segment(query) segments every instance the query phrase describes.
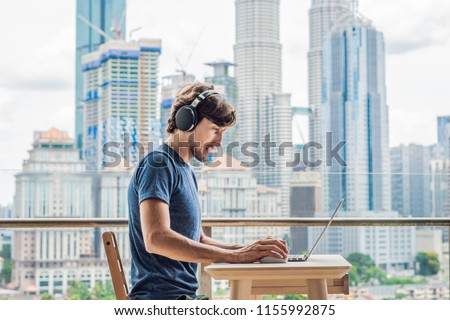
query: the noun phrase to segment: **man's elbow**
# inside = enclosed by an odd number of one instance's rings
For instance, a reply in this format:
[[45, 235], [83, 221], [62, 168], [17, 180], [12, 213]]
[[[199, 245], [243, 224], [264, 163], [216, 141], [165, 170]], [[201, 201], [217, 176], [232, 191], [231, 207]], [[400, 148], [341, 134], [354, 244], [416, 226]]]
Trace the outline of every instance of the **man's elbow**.
[[146, 236], [144, 241], [145, 243], [145, 248], [148, 253], [155, 254], [161, 254], [161, 244], [163, 243], [162, 239], [163, 237], [163, 233], [159, 231], [155, 231], [155, 232], [150, 233]]

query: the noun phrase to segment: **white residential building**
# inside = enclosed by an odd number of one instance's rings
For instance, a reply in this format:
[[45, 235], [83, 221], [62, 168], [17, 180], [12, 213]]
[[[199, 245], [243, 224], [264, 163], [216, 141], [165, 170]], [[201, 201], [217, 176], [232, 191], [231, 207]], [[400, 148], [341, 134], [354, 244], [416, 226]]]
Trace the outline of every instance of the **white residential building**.
[[[149, 143], [158, 144], [160, 140], [160, 128], [158, 94], [159, 70], [159, 58], [161, 51], [161, 39], [141, 39], [137, 41], [112, 40], [100, 46], [97, 51], [84, 55], [82, 59], [82, 67], [84, 75], [84, 121], [83, 150], [88, 170], [98, 170], [113, 163], [119, 156], [131, 164], [136, 165], [145, 152], [149, 149]], [[114, 143], [108, 147], [108, 152], [115, 152], [118, 156], [107, 155], [103, 149], [106, 143]]]

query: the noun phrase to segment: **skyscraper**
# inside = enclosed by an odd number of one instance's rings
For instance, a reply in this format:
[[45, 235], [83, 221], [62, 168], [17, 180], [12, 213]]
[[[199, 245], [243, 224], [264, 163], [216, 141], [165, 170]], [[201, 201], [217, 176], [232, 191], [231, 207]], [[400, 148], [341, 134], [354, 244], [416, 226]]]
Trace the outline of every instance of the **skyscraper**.
[[[205, 63], [207, 65], [213, 67], [214, 71], [213, 75], [205, 77], [205, 82], [208, 83], [214, 84], [215, 89], [226, 97], [232, 105], [233, 107], [237, 108], [237, 86], [235, 77], [231, 76], [229, 68], [234, 65], [230, 62], [222, 60], [218, 60], [213, 62]], [[226, 148], [229, 143], [237, 140], [237, 134], [236, 125], [232, 128], [228, 129], [228, 131], [223, 138], [223, 142], [224, 152], [227, 152]]]
[[234, 46], [235, 64], [235, 75], [238, 88], [238, 104], [239, 120], [237, 124], [241, 143], [252, 141], [262, 141], [263, 129], [263, 121], [267, 97], [273, 93], [280, 93], [282, 89], [282, 78], [281, 49], [279, 23], [279, 0], [236, 0], [235, 4], [236, 14], [236, 42]]
[[[309, 141], [322, 142], [321, 133], [321, 110], [323, 90], [323, 60], [323, 52], [322, 50], [325, 33], [330, 30], [340, 16], [349, 11], [348, 8], [347, 0], [312, 0], [312, 4], [309, 13], [309, 40], [308, 63], [308, 103], [311, 110], [309, 125]], [[310, 149], [310, 160], [313, 161], [319, 157], [320, 153], [314, 149]]]
[[431, 212], [430, 168], [429, 164], [430, 158], [430, 148], [414, 144], [408, 146], [402, 145], [390, 149], [391, 169], [391, 181], [392, 209], [404, 216], [423, 217], [430, 216]]
[[[92, 202], [91, 175], [85, 172], [85, 163], [79, 159], [79, 153], [75, 146], [75, 141], [64, 132], [54, 128], [45, 132], [35, 132], [35, 137], [29, 159], [24, 161], [22, 172], [16, 175], [16, 189], [14, 203], [15, 218], [93, 218]], [[40, 229], [16, 230], [14, 235], [13, 258], [13, 280], [19, 284], [19, 290], [26, 293], [65, 293], [71, 281], [81, 279], [82, 272], [85, 281], [90, 281], [93, 273], [94, 263], [90, 264], [94, 257], [93, 234], [91, 228], [71, 228], [70, 230], [46, 229]], [[106, 279], [108, 273], [104, 263], [102, 278]]]
[[[266, 158], [276, 150], [268, 150], [264, 148], [265, 137], [269, 134], [276, 147], [283, 143], [292, 143], [292, 114], [289, 94], [282, 93], [282, 69], [279, 14], [280, 0], [236, 0], [235, 4], [236, 12], [236, 43], [234, 47], [235, 59], [235, 73], [238, 90], [238, 98], [237, 109], [238, 113], [237, 134], [240, 146], [252, 144], [258, 150], [250, 150], [258, 156], [257, 165], [253, 165], [253, 173], [259, 184], [264, 184], [281, 189], [282, 204], [280, 211], [285, 214], [289, 215], [289, 192], [288, 169], [286, 165], [286, 159], [290, 159], [292, 152], [292, 147], [286, 148], [284, 154], [274, 154], [278, 161], [275, 168], [267, 163], [275, 157]], [[252, 161], [240, 153], [238, 158], [247, 162]]]
[[324, 210], [332, 210], [341, 198], [345, 198], [343, 210], [356, 212], [377, 210], [386, 211], [391, 210], [390, 171], [390, 162], [388, 132], [388, 108], [386, 102], [385, 69], [385, 51], [383, 34], [375, 29], [370, 21], [355, 10], [342, 19], [326, 34], [323, 50], [323, 100], [321, 116], [322, 122], [322, 144], [334, 146], [341, 141], [346, 143], [340, 151], [343, 163], [334, 160], [324, 165]]
[[[85, 162], [79, 159], [79, 152], [75, 145], [75, 141], [62, 131], [53, 128], [44, 132], [35, 132], [30, 158], [24, 161], [22, 172], [16, 175], [16, 187], [13, 217], [20, 218], [124, 218], [127, 213], [127, 190], [132, 171], [127, 168], [108, 168], [100, 172], [85, 172]], [[50, 228], [14, 230], [13, 263], [13, 282], [18, 283], [19, 291], [30, 294], [35, 293], [65, 294], [73, 281], [81, 281], [91, 289], [99, 281], [104, 283], [110, 276], [104, 251], [99, 245], [99, 235], [103, 229], [83, 228], [58, 229]], [[122, 227], [115, 230], [122, 255], [122, 259], [127, 275], [129, 272], [130, 252], [125, 248], [129, 247], [128, 231]], [[0, 238], [6, 234], [2, 232]]]
[[149, 143], [158, 144], [160, 139], [160, 129], [158, 93], [159, 59], [161, 51], [161, 39], [142, 39], [128, 42], [120, 40], [112, 40], [100, 46], [99, 50], [83, 56], [84, 92], [84, 153], [88, 170], [99, 170], [104, 162], [111, 163], [116, 160], [108, 156], [103, 149], [106, 143], [113, 143], [108, 150], [117, 154], [129, 164], [137, 164], [144, 152], [148, 151]]
[[438, 143], [441, 147], [443, 154], [441, 155], [445, 158], [450, 159], [450, 116], [439, 116], [437, 120], [438, 122]]
[[[126, 0], [77, 0], [76, 5], [77, 14], [76, 25], [76, 79], [75, 83], [76, 87], [75, 97], [76, 115], [75, 135], [76, 143], [76, 147], [81, 151], [83, 148], [83, 121], [84, 117], [83, 106], [83, 76], [81, 59], [83, 55], [98, 50], [101, 44], [105, 43], [108, 39], [98, 31], [98, 29], [113, 39], [125, 39], [126, 33], [126, 16], [125, 12]], [[90, 25], [84, 21], [81, 19], [86, 19]], [[81, 158], [84, 155], [80, 154]]]

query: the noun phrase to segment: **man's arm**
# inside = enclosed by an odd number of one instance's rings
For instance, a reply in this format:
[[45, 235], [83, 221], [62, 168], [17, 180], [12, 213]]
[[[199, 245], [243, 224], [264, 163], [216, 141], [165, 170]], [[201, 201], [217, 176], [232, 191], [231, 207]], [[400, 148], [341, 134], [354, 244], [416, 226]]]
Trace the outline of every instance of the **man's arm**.
[[265, 256], [271, 256], [277, 258], [286, 256], [287, 249], [279, 244], [279, 242], [273, 239], [267, 239], [242, 248], [238, 250], [232, 250], [194, 241], [170, 229], [170, 218], [168, 204], [161, 200], [156, 198], [151, 198], [140, 202], [140, 212], [142, 233], [146, 249], [150, 253], [155, 253], [176, 260], [190, 262], [204, 262], [208, 263], [217, 262], [254, 262]]
[[242, 245], [234, 244], [234, 245], [222, 243], [215, 240], [205, 235], [203, 230], [202, 228], [201, 233], [200, 242], [206, 244], [217, 247], [230, 250], [235, 250], [240, 249], [244, 247], [244, 245]]

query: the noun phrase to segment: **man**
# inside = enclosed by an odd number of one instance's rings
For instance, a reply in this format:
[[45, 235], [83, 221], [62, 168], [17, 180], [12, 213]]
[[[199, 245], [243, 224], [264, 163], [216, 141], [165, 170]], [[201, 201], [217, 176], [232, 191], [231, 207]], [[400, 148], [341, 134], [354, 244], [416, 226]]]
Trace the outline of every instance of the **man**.
[[131, 272], [132, 289], [129, 295], [130, 299], [177, 299], [181, 297], [194, 299], [198, 284], [196, 276], [197, 263], [227, 262], [234, 263], [249, 263], [257, 261], [265, 256], [286, 257], [288, 250], [284, 241], [271, 238], [260, 240], [248, 245], [230, 245], [217, 242], [204, 234], [201, 228], [201, 210], [196, 179], [189, 162], [193, 157], [202, 162], [206, 161], [212, 148], [221, 146], [223, 133], [236, 122], [235, 112], [225, 98], [213, 90], [213, 85], [197, 82], [186, 86], [180, 90], [173, 104], [167, 128], [169, 136], [166, 142], [144, 157], [136, 169], [130, 182], [128, 194], [129, 208], [129, 230], [132, 261]]

